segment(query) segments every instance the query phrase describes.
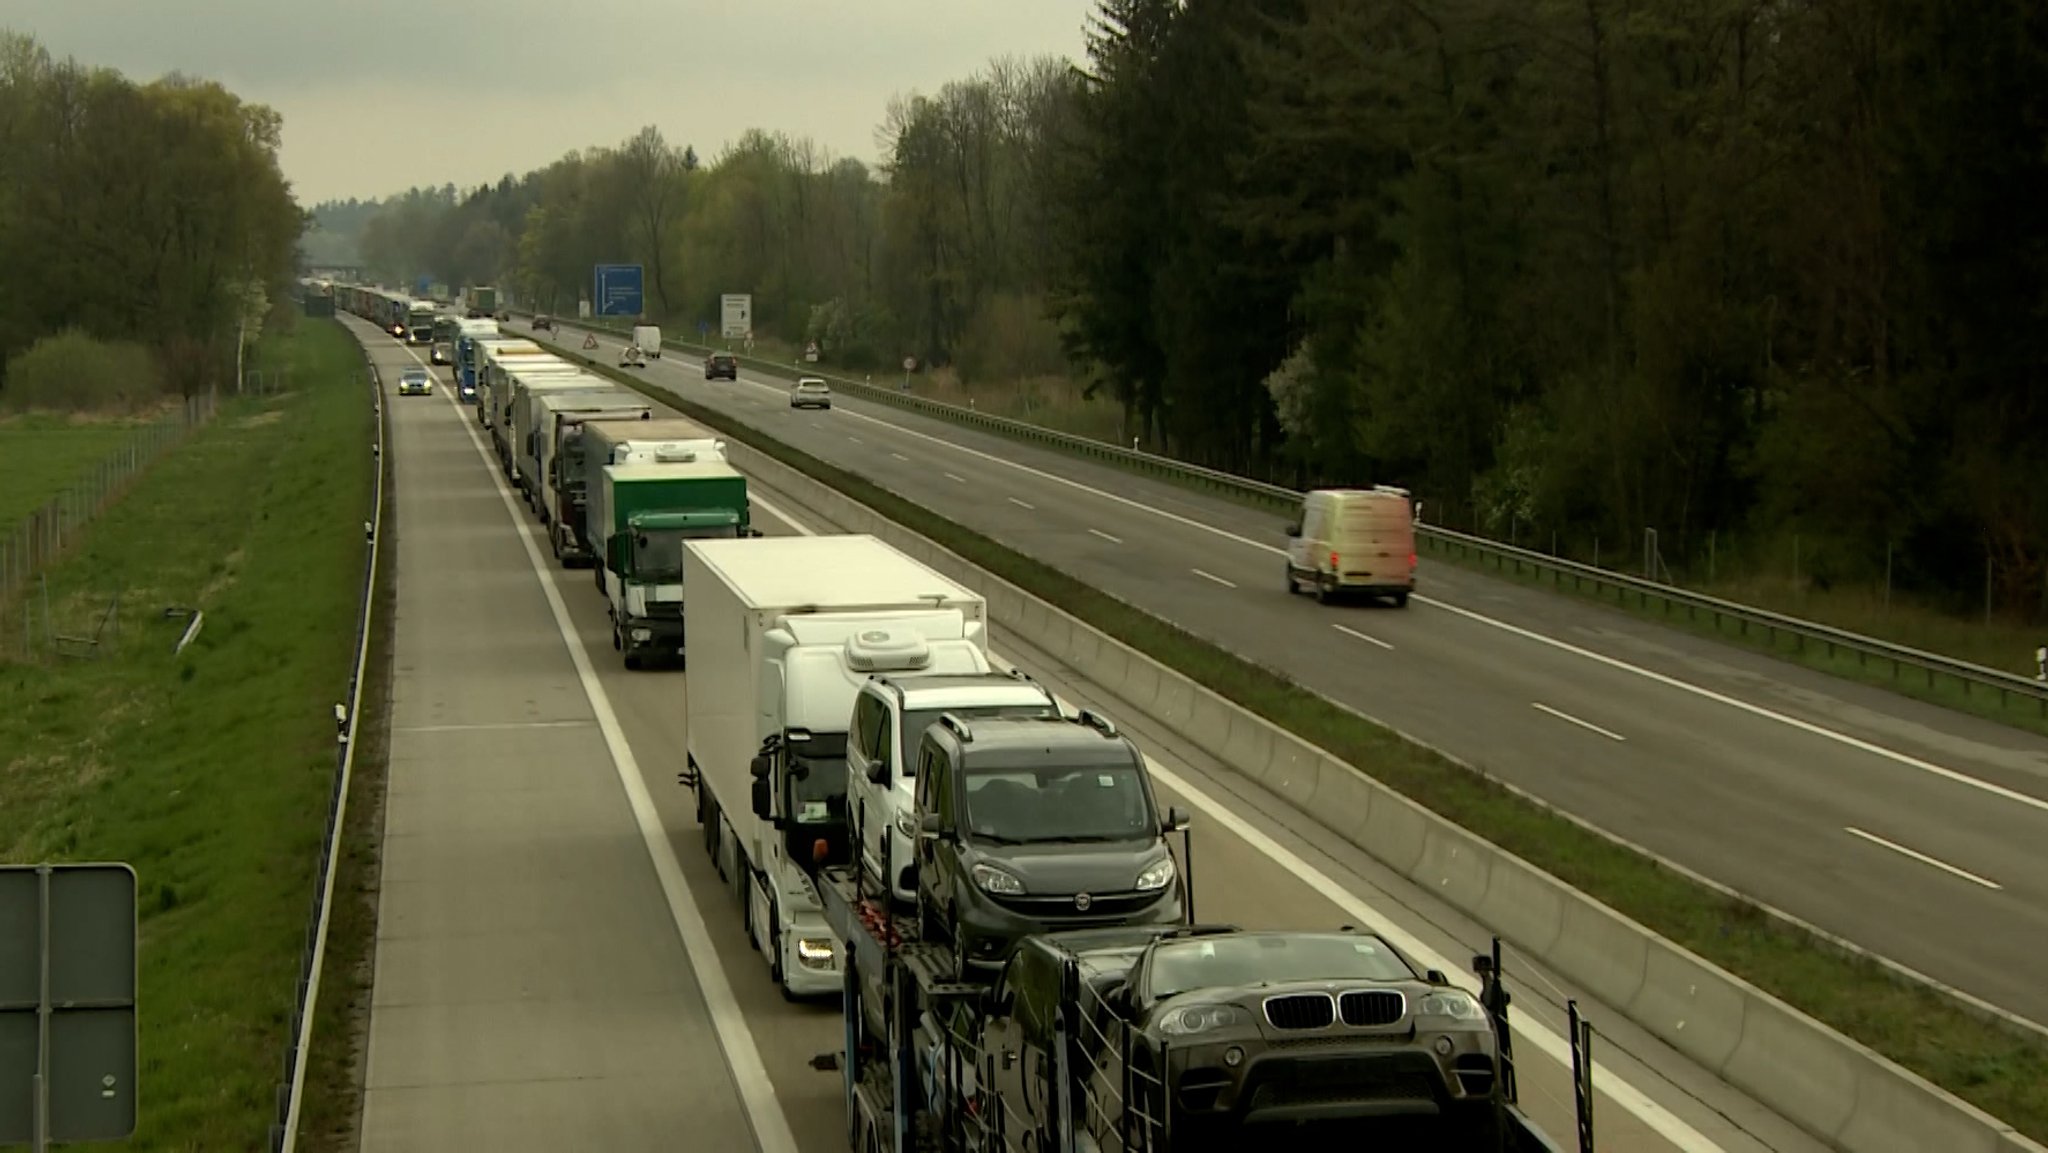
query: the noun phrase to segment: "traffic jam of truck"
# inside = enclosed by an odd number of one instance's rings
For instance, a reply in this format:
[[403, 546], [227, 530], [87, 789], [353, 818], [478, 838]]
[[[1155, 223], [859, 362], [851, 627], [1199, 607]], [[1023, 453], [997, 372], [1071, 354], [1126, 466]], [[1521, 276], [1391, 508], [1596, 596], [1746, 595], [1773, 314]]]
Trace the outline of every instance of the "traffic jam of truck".
[[[703, 843], [773, 984], [789, 999], [838, 998], [844, 1015], [844, 1044], [814, 1062], [843, 1076], [850, 1147], [863, 1153], [1240, 1150], [1269, 1135], [1322, 1148], [1557, 1151], [1519, 1107], [1499, 941], [1473, 961], [1477, 996], [1419, 963], [1368, 926], [1255, 931], [1198, 920], [1191, 819], [1160, 801], [1144, 750], [1109, 717], [1072, 705], [991, 657], [986, 599], [872, 535], [767, 536], [753, 524], [748, 485], [711, 429], [654, 411], [644, 396], [493, 327], [457, 336], [454, 371], [473, 363], [475, 415], [564, 568], [590, 567], [625, 668], [679, 663], [687, 672], [679, 785], [692, 791]], [[338, 285], [341, 306], [377, 321], [385, 297]], [[467, 289], [468, 325], [498, 306], [494, 291]]]

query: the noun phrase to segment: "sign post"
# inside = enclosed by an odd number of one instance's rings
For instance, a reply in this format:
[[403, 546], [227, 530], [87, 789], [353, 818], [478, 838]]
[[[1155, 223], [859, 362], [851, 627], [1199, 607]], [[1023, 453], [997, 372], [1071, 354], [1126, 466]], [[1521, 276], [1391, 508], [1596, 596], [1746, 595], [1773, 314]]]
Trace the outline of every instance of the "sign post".
[[751, 318], [752, 306], [751, 294], [722, 294], [721, 299], [721, 336], [728, 340], [749, 338], [753, 327]]
[[136, 876], [127, 863], [0, 866], [0, 1145], [27, 1144], [40, 1153], [52, 1142], [102, 1142], [128, 1139], [136, 1128], [137, 1031], [136, 1026], [137, 939]]
[[602, 264], [595, 267], [595, 283], [592, 301], [594, 315], [601, 317], [639, 317], [644, 314], [644, 279], [642, 266], [637, 264]]

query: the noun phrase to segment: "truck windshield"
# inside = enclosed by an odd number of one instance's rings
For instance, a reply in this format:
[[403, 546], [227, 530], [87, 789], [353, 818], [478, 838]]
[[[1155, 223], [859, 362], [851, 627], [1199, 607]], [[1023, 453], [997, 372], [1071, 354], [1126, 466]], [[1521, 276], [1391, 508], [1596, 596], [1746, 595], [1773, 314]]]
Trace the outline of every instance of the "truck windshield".
[[735, 539], [739, 533], [735, 525], [684, 529], [646, 530], [636, 532], [633, 542], [633, 569], [638, 577], [658, 583], [681, 581], [683, 574], [684, 542], [690, 540]]
[[1417, 975], [1383, 940], [1364, 934], [1280, 933], [1204, 938], [1159, 944], [1153, 951], [1147, 982], [1149, 996], [1159, 1000], [1186, 991], [1305, 981], [1348, 981], [1379, 982], [1416, 980]]
[[813, 733], [809, 740], [789, 743], [789, 813], [796, 824], [812, 826], [844, 822], [846, 806], [846, 733]]
[[1136, 766], [1079, 767], [1050, 766], [1033, 769], [967, 769], [966, 823], [972, 838], [996, 843], [1105, 842], [1150, 839], [1157, 835], [1158, 823]]

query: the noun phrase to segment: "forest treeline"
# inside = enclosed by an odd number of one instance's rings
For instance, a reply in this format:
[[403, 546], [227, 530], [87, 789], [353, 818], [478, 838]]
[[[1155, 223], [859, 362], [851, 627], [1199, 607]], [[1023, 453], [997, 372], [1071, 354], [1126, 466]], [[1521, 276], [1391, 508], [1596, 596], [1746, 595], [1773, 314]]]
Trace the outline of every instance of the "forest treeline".
[[1101, 0], [1084, 62], [1010, 61], [885, 110], [876, 170], [780, 134], [753, 132], [707, 164], [653, 132], [479, 190], [414, 190], [368, 218], [365, 258], [389, 275], [506, 282], [570, 312], [597, 262], [631, 258], [647, 266], [649, 308], [674, 325], [715, 319], [719, 292], [753, 291], [759, 325], [788, 339], [822, 338], [830, 361], [857, 367], [914, 354], [979, 381], [1063, 371], [1119, 399], [1152, 446], [1201, 463], [1295, 484], [1397, 482], [1426, 497], [1432, 521], [1584, 554], [1597, 539], [1611, 565], [1656, 529], [1664, 563], [1698, 572], [1711, 547], [1800, 550], [1802, 579], [1823, 584], [1881, 579], [1982, 606], [1988, 571], [2007, 609], [2037, 615], [2048, 592], [2048, 137], [2048, 27], [2036, 0], [1278, 0]]
[[138, 85], [117, 72], [51, 56], [34, 38], [0, 29], [0, 363], [0, 402], [10, 407], [93, 407], [102, 401], [145, 402], [160, 387], [188, 393], [232, 381], [240, 331], [253, 339], [273, 301], [285, 300], [306, 220], [278, 166], [281, 118], [268, 107], [246, 103], [216, 83], [176, 75]]

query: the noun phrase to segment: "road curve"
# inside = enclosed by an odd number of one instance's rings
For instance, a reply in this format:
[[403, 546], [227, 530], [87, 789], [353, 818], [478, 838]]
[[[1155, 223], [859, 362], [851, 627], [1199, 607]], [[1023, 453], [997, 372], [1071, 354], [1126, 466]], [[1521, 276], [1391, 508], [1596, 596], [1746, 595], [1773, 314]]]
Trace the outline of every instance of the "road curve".
[[[1546, 592], [1425, 561], [1410, 609], [1326, 608], [1284, 592], [1279, 518], [1092, 462], [840, 395], [831, 412], [789, 410], [786, 383], [744, 374], [739, 382], [704, 382], [699, 360], [673, 350], [643, 370], [646, 381], [717, 409], [1146, 609], [1723, 884], [2029, 1019], [2048, 1022], [2048, 988], [2029, 976], [2048, 943], [2048, 882], [2033, 847], [2048, 838], [2048, 740]], [[515, 322], [508, 330], [577, 352], [586, 332], [568, 324], [551, 336]], [[601, 357], [615, 354], [619, 338], [600, 332]]]
[[[716, 1126], [751, 1117], [757, 1131], [788, 1134], [789, 1147], [815, 1153], [845, 1149], [840, 1081], [808, 1064], [842, 1037], [836, 1006], [785, 1004], [740, 929], [735, 902], [704, 855], [689, 793], [674, 782], [684, 743], [681, 672], [626, 673], [610, 650], [604, 607], [586, 571], [553, 567], [531, 519], [505, 496], [473, 437], [474, 420], [442, 396], [392, 402], [397, 491], [412, 494], [397, 528], [401, 596], [422, 607], [402, 619], [397, 666], [407, 691], [482, 707], [486, 700], [569, 719], [605, 717], [617, 735], [556, 752], [551, 778], [582, 782], [593, 792], [568, 813], [606, 810], [597, 781], [611, 780], [612, 817], [599, 834], [544, 841], [553, 868], [570, 881], [616, 860], [617, 890], [590, 891], [591, 909], [511, 897], [523, 934], [508, 933], [496, 950], [517, 957], [551, 948], [562, 971], [592, 973], [613, 962], [607, 955], [669, 957], [676, 982], [703, 986], [709, 1017], [625, 1022], [615, 1015], [554, 1019], [553, 1048], [590, 1059], [600, 1076], [521, 1103], [509, 1091], [493, 1103], [511, 1111], [505, 1126], [554, 1136], [556, 1146], [585, 1144], [598, 1131], [606, 1149], [672, 1148], [679, 1132], [717, 1139]], [[1246, 788], [1177, 737], [1129, 726], [1167, 777], [1168, 794], [1196, 811], [1195, 878], [1202, 917], [1257, 926], [1371, 922], [1411, 936], [1429, 949], [1459, 959], [1483, 942], [1485, 932], [1334, 838], [1298, 832], [1282, 801]], [[1819, 1145], [1525, 960], [1513, 957], [1519, 1021], [1557, 1033], [1565, 996], [1579, 996], [1602, 1028], [1601, 1148], [1652, 1153], [1819, 1153]], [[379, 1003], [372, 1022], [373, 1132], [399, 1132], [379, 1069], [438, 1066], [506, 1040], [500, 1019], [443, 1020], [437, 1033], [420, 1037], [382, 1007], [387, 945], [379, 940]], [[1560, 1140], [1572, 1131], [1566, 1071], [1526, 1045], [1521, 1053], [1524, 1106]], [[446, 1135], [474, 1122], [477, 1105], [454, 1091], [426, 1089], [411, 1102], [403, 1133]], [[669, 1098], [622, 1093], [601, 1074], [627, 1054], [590, 1054], [590, 1047], [622, 1036], [671, 1089]], [[471, 985], [475, 970], [509, 962], [447, 948], [416, 959], [411, 982], [453, 991]], [[458, 827], [511, 842], [542, 817], [523, 806], [479, 799]], [[811, 513], [763, 490], [758, 523], [772, 533], [794, 531]], [[1003, 652], [1072, 701], [1090, 697], [1029, 652]], [[389, 378], [412, 354], [351, 321]], [[609, 1125], [564, 1140], [551, 1111], [608, 1113]], [[764, 1078], [745, 1099], [725, 1087], [750, 1081], [718, 1065], [736, 1052]], [[710, 1121], [660, 1133], [695, 1091]], [[441, 880], [441, 910], [459, 922], [489, 910], [453, 914], [465, 875]], [[612, 911], [618, 933], [575, 938], [579, 925]], [[392, 829], [406, 829], [399, 780], [406, 763], [393, 763]], [[667, 996], [630, 985], [613, 991], [623, 1001]], [[439, 688], [428, 685], [417, 662], [438, 659]], [[388, 1136], [365, 1150], [427, 1147]], [[675, 1064], [663, 1047], [681, 1044], [693, 1055]], [[514, 1002], [499, 1009], [512, 1022], [525, 1010]], [[380, 935], [394, 931], [388, 903]], [[519, 1136], [493, 1148], [527, 1148]], [[445, 619], [427, 633], [428, 611]]]

